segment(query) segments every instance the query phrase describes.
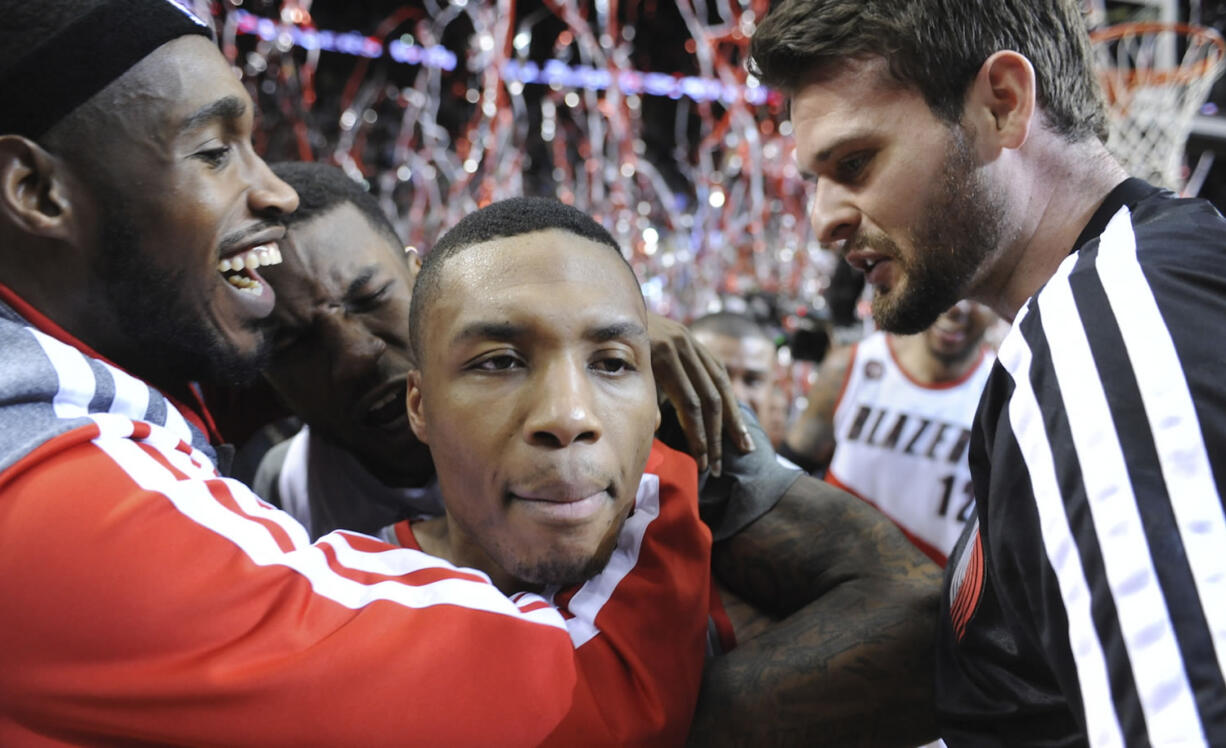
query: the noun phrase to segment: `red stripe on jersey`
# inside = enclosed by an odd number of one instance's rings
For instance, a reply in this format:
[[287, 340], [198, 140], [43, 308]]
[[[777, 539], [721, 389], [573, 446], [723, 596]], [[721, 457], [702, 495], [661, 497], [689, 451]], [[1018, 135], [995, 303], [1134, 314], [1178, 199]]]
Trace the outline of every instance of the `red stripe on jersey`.
[[[391, 581], [408, 586], [423, 587], [439, 581], [458, 580], [483, 584], [490, 584], [489, 580], [483, 576], [463, 569], [440, 566], [431, 566], [400, 573], [388, 573], [355, 569], [340, 560], [338, 549], [332, 543], [328, 535], [316, 543], [316, 547], [322, 550], [332, 570], [340, 576], [364, 584], [374, 584], [385, 581]], [[380, 549], [371, 552], [386, 552], [389, 548], [384, 544], [380, 544]], [[343, 536], [350, 541], [354, 536], [347, 533]]]
[[828, 469], [824, 477], [826, 482], [858, 498], [871, 506], [892, 521], [912, 544], [942, 568], [947, 565], [947, 556], [937, 548], [918, 536], [914, 534], [883, 510], [874, 502], [848, 486], [840, 480]]
[[951, 622], [957, 639], [961, 640], [965, 633], [966, 626], [976, 610], [982, 594], [984, 578], [984, 564], [981, 537], [976, 529], [964, 577], [956, 591], [955, 598], [950, 611]]
[[249, 514], [239, 505], [229, 487], [223, 479], [209, 479], [204, 481], [210, 493], [218, 503], [243, 518], [257, 523], [266, 529], [282, 552], [289, 553], [297, 548], [284, 528], [274, 520]]

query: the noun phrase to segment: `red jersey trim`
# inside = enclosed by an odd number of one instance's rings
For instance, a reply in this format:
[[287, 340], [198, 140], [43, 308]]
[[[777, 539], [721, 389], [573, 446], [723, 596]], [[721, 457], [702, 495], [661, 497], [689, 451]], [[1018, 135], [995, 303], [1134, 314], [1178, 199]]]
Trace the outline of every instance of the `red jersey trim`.
[[856, 491], [844, 483], [828, 469], [824, 478], [826, 482], [858, 498], [871, 506], [885, 516], [899, 528], [905, 536], [913, 545], [936, 563], [942, 568], [946, 566], [948, 561], [947, 556], [934, 546], [911, 532], [871, 500]]
[[980, 344], [977, 361], [961, 376], [955, 380], [951, 380], [947, 382], [929, 383], [922, 382], [917, 379], [907, 370], [898, 357], [894, 347], [893, 336], [886, 334], [886, 346], [890, 356], [896, 367], [909, 382], [919, 388], [929, 390], [945, 390], [960, 386], [973, 377], [983, 363], [988, 347]]
[[960, 641], [964, 637], [967, 625], [977, 609], [984, 586], [984, 562], [981, 538], [978, 528], [974, 532], [973, 545], [966, 559], [964, 569], [959, 569], [960, 573], [954, 575], [961, 578], [955, 582], [957, 586], [950, 608], [950, 617], [956, 639]]

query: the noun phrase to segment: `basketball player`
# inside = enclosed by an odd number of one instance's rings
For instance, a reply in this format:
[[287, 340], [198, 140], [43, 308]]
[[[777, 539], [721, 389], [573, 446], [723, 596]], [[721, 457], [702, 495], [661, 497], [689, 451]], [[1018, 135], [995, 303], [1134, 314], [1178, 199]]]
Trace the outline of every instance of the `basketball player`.
[[871, 502], [898, 523], [915, 545], [942, 566], [975, 507], [967, 455], [973, 416], [994, 357], [984, 343], [985, 333], [995, 316], [984, 306], [964, 300], [952, 307], [924, 332], [907, 336], [878, 332], [827, 357], [810, 392], [808, 408], [789, 432], [791, 449], [808, 457], [810, 466], [826, 469], [826, 480]]

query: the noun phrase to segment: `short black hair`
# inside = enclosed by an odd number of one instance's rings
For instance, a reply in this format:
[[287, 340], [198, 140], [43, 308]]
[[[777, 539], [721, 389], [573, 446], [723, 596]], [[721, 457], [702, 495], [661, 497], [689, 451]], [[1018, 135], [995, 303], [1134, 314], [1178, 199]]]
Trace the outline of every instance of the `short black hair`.
[[299, 206], [295, 212], [279, 216], [279, 221], [288, 228], [308, 221], [344, 204], [351, 204], [365, 216], [370, 225], [384, 235], [398, 250], [402, 242], [395, 228], [374, 197], [338, 167], [316, 162], [277, 162], [269, 166], [276, 175], [295, 189], [299, 197]]
[[768, 85], [793, 95], [808, 82], [827, 76], [849, 60], [871, 56], [884, 58], [893, 79], [920, 92], [935, 115], [952, 126], [961, 123], [967, 90], [987, 58], [998, 51], [1011, 50], [1023, 54], [1034, 66], [1039, 108], [1046, 124], [1070, 143], [1096, 137], [1106, 142], [1108, 117], [1095, 75], [1091, 47], [1079, 0], [783, 0], [774, 5], [756, 29], [750, 43], [750, 71]]
[[441, 283], [441, 273], [446, 261], [468, 248], [500, 238], [509, 238], [552, 229], [561, 230], [609, 247], [625, 264], [632, 277], [634, 273], [616, 241], [606, 228], [584, 212], [554, 199], [535, 197], [517, 197], [496, 202], [466, 216], [444, 235], [425, 256], [414, 286], [410, 310], [410, 347], [418, 365], [423, 362], [426, 316], [438, 293]]
[[737, 339], [752, 338], [757, 337], [774, 343], [774, 338], [755, 320], [747, 315], [728, 311], [723, 311], [705, 315], [694, 320], [689, 327], [693, 333], [706, 332]]

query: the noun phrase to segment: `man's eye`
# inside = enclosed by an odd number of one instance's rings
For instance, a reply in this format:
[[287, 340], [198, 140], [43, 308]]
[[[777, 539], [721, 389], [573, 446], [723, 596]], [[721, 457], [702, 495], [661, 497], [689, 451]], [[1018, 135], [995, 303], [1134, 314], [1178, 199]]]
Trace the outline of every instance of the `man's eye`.
[[858, 152], [838, 161], [837, 171], [838, 179], [843, 182], [847, 182], [854, 181], [859, 178], [871, 159], [871, 154], [867, 152]]
[[618, 356], [612, 356], [599, 359], [593, 362], [592, 366], [603, 373], [616, 374], [637, 370], [630, 361]]
[[224, 164], [229, 158], [231, 151], [229, 145], [216, 148], [212, 148], [196, 152], [193, 156], [201, 160], [211, 167], [216, 168]]
[[347, 305], [351, 311], [362, 313], [371, 311], [378, 307], [383, 303], [387, 296], [388, 286], [384, 286], [376, 291], [353, 298], [348, 301]]
[[522, 362], [515, 356], [507, 354], [499, 354], [482, 359], [476, 362], [472, 367], [474, 369], [487, 372], [506, 371], [522, 367]]

